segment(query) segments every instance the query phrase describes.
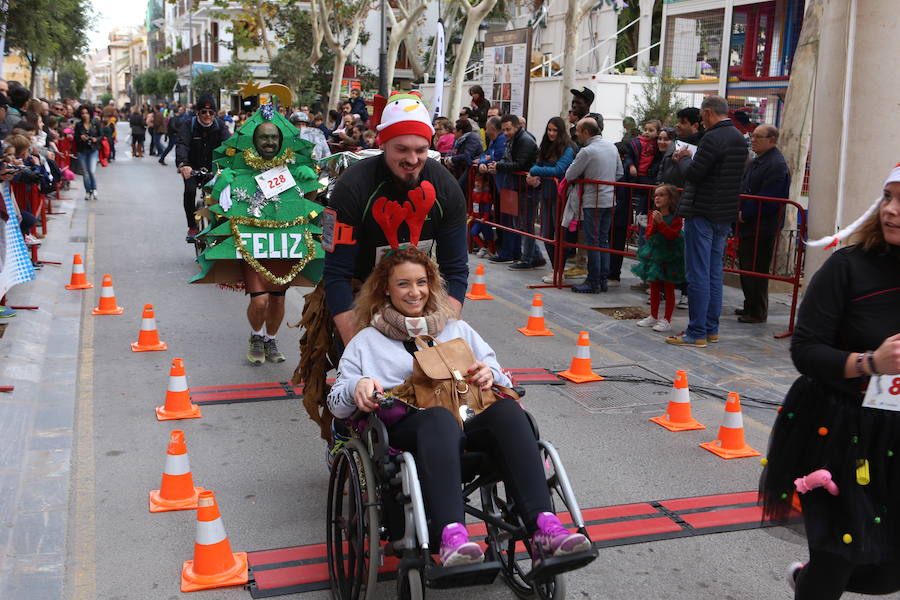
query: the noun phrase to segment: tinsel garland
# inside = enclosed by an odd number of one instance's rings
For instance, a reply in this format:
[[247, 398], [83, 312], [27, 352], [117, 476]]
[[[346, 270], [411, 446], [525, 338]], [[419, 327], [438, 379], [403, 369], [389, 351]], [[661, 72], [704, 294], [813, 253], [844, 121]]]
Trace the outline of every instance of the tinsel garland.
[[290, 148], [286, 149], [282, 156], [266, 160], [259, 156], [253, 147], [248, 147], [242, 152], [242, 156], [246, 164], [250, 167], [257, 170], [266, 170], [287, 164], [293, 164], [295, 161], [295, 152]]
[[236, 247], [246, 262], [257, 272], [270, 282], [276, 285], [287, 285], [300, 273], [315, 256], [316, 245], [312, 235], [309, 231], [304, 232], [304, 241], [307, 251], [306, 256], [296, 263], [284, 277], [277, 277], [267, 269], [254, 257], [248, 252], [238, 229], [238, 225], [247, 225], [259, 227], [279, 229], [308, 224], [312, 220], [318, 215], [314, 210], [308, 217], [298, 217], [290, 221], [281, 221], [258, 219], [247, 217], [230, 217], [230, 226]]

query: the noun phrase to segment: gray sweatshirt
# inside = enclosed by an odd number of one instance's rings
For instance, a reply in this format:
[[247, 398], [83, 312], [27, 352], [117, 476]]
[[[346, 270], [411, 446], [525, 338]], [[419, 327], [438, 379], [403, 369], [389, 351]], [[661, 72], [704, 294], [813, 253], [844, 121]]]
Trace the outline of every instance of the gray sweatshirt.
[[[413, 356], [408, 353], [401, 341], [390, 339], [373, 327], [367, 327], [354, 336], [346, 348], [340, 361], [336, 380], [327, 398], [328, 407], [337, 418], [348, 418], [357, 408], [354, 398], [355, 389], [360, 379], [368, 377], [378, 381], [386, 391], [402, 383], [413, 373]], [[471, 326], [461, 320], [450, 320], [439, 335], [434, 337], [441, 343], [457, 338], [463, 338], [471, 348], [476, 359], [483, 362], [492, 369], [494, 383], [511, 388], [511, 381], [501, 370], [494, 351]]]

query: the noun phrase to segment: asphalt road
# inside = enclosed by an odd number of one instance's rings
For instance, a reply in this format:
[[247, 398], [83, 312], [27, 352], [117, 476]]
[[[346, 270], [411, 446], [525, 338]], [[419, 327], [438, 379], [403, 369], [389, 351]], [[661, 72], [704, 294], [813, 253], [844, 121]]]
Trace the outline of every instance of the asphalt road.
[[[180, 564], [193, 553], [195, 514], [190, 511], [149, 514], [146, 493], [159, 485], [169, 430], [185, 429], [195, 483], [215, 491], [233, 549], [246, 551], [323, 542], [327, 479], [322, 442], [297, 401], [204, 406], [202, 419], [160, 423], [154, 417], [153, 406], [163, 403], [171, 358], [184, 358], [190, 386], [286, 381], [298, 359], [298, 329], [281, 328], [278, 340], [289, 361], [280, 365], [249, 366], [245, 359], [248, 330], [245, 296], [208, 285], [189, 285], [187, 281], [196, 271], [192, 247], [184, 242], [181, 184], [173, 166], [163, 167], [154, 158], [132, 159], [121, 143], [117, 162], [100, 172], [99, 195], [89, 223], [88, 273], [98, 287], [103, 273], [112, 273], [122, 317], [84, 317], [73, 517], [75, 540], [68, 562], [75, 598], [154, 600], [183, 597], [179, 590]], [[541, 423], [543, 437], [558, 446], [583, 508], [755, 489], [759, 473], [758, 459], [723, 461], [695, 446], [711, 439], [722, 415], [722, 401], [695, 398], [695, 416], [710, 426], [707, 431], [671, 434], [647, 422], [647, 417], [661, 412], [661, 397], [627, 409], [591, 412], [553, 388], [531, 387], [525, 403]], [[806, 556], [802, 541], [782, 529], [759, 529], [603, 549], [594, 565], [567, 577], [569, 598], [612, 599], [790, 599], [783, 575], [788, 562]], [[506, 291], [500, 277], [490, 280], [497, 302], [467, 303], [464, 315], [494, 347], [504, 366], [563, 368], [572, 354], [575, 327], [562, 327], [579, 314], [605, 320], [563, 292], [547, 292], [548, 316], [558, 334], [551, 338], [525, 339], [513, 330], [524, 324], [526, 312], [509, 299], [523, 290]], [[161, 338], [170, 345], [167, 352], [132, 353], [128, 345], [136, 339], [144, 303], [153, 303]], [[748, 443], [763, 451], [774, 411], [746, 408]], [[431, 598], [512, 598], [499, 580], [490, 588], [428, 592]], [[595, 339], [594, 364], [627, 364], [629, 357], [602, 352], [603, 339]], [[194, 594], [200, 598], [246, 599], [249, 592], [236, 588]], [[288, 293], [287, 321], [297, 321], [303, 297], [296, 287]], [[325, 592], [289, 596], [308, 600], [328, 598]], [[383, 598], [393, 598], [393, 584], [383, 584]]]

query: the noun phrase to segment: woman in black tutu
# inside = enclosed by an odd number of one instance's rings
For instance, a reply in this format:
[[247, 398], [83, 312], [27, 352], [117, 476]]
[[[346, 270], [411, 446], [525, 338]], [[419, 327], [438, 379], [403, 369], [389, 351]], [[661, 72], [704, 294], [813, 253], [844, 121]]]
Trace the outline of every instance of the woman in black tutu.
[[[812, 279], [800, 309], [791, 347], [792, 360], [801, 374], [787, 395], [772, 432], [760, 488], [766, 515], [776, 520], [788, 517], [795, 491], [799, 494], [810, 555], [809, 562], [792, 564], [787, 575], [797, 600], [826, 600], [840, 598], [844, 591], [878, 595], [900, 591], [900, 376], [900, 164], [886, 180], [882, 196], [861, 219], [828, 241], [838, 241], [854, 229], [854, 245], [834, 252]], [[877, 402], [871, 397], [876, 390], [881, 391]]]

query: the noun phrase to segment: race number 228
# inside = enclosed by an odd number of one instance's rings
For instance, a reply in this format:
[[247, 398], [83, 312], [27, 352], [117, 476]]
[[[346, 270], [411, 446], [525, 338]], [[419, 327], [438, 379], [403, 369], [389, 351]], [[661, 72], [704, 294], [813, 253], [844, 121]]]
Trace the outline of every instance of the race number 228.
[[286, 178], [284, 174], [281, 174], [271, 179], [267, 180], [270, 189], [273, 189], [285, 183], [286, 182]]

